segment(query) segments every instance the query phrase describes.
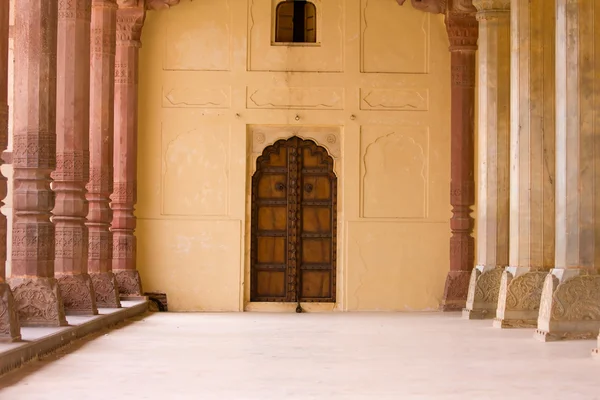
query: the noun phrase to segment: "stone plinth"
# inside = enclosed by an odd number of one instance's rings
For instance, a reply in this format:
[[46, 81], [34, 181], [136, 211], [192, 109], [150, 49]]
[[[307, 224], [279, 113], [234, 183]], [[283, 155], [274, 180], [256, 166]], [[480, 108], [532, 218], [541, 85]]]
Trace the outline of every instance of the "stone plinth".
[[553, 341], [573, 339], [588, 339], [597, 337], [600, 329], [600, 276], [597, 272], [583, 269], [554, 269], [545, 278], [540, 307], [537, 329], [534, 336], [541, 341]]
[[502, 267], [491, 267], [477, 266], [472, 272], [469, 284], [468, 296], [465, 309], [462, 314], [464, 319], [490, 319], [495, 317], [496, 312], [501, 279], [503, 271]]
[[501, 328], [536, 328], [542, 291], [546, 275], [548, 275], [548, 271], [536, 271], [529, 268], [522, 268], [508, 267], [502, 274], [494, 327]]

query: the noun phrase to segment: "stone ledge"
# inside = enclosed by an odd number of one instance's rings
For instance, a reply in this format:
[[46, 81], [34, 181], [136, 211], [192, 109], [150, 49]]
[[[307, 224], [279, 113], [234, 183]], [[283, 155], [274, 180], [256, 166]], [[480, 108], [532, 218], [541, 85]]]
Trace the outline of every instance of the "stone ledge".
[[21, 366], [25, 363], [50, 353], [74, 341], [92, 333], [124, 321], [135, 316], [145, 313], [147, 309], [147, 300], [142, 298], [135, 301], [124, 301], [120, 309], [99, 309], [100, 314], [93, 316], [67, 316], [68, 326], [48, 328], [37, 327], [21, 328], [22, 342], [8, 343], [0, 343], [0, 375], [4, 374]]

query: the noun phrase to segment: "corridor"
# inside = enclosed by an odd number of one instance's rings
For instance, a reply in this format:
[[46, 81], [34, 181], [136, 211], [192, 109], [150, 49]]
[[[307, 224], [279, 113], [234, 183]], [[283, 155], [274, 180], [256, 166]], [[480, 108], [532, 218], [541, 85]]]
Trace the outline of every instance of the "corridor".
[[265, 314], [261, 313], [200, 314], [154, 313], [115, 329], [76, 343], [41, 361], [34, 362], [0, 379], [0, 400], [111, 399], [291, 400], [332, 399], [396, 400], [415, 399], [599, 399], [598, 380], [600, 364], [589, 355], [596, 341], [541, 343], [532, 338], [533, 330], [500, 330], [492, 328], [490, 321], [463, 321], [456, 314], [414, 313]]

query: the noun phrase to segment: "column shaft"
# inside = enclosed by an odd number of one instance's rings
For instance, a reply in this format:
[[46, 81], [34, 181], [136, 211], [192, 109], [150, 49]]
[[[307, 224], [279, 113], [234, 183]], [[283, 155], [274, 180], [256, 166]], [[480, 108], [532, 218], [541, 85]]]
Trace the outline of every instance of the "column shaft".
[[115, 0], [92, 0], [91, 43], [90, 128], [89, 140], [90, 150], [90, 180], [87, 186], [87, 199], [89, 203], [89, 212], [86, 224], [89, 236], [88, 259], [88, 271], [91, 276], [96, 296], [97, 307], [115, 308], [120, 306], [118, 287], [112, 268], [112, 233], [110, 229], [112, 214], [110, 207], [110, 198], [113, 188], [114, 99], [115, 50], [116, 42], [116, 14], [118, 6]]
[[21, 326], [53, 326], [66, 325], [61, 294], [54, 276], [55, 229], [49, 218], [55, 201], [50, 186], [50, 175], [56, 164], [56, 72], [58, 0], [20, 0], [15, 3], [15, 21], [17, 27], [15, 40], [15, 80], [13, 165], [14, 171], [12, 259], [12, 273], [9, 281], [17, 305]]
[[479, 186], [477, 210], [477, 265], [471, 276], [466, 307], [462, 315], [468, 319], [495, 318], [502, 268], [508, 265], [509, 217], [509, 159], [510, 107], [510, 0], [476, 0], [472, 2], [477, 9], [477, 18], [479, 22], [479, 122], [478, 137]]
[[[6, 272], [5, 268], [7, 255], [7, 218], [0, 212], [0, 309], [5, 311], [0, 314], [0, 341], [16, 341], [20, 339], [20, 327], [18, 319], [16, 305], [10, 287], [6, 282]], [[0, 4], [0, 152], [6, 150], [8, 143], [8, 70], [9, 48], [9, 10], [10, 6], [8, 1], [5, 1]], [[0, 208], [4, 205], [3, 201], [7, 194], [7, 179], [0, 172]], [[0, 157], [0, 168], [3, 162]]]
[[545, 277], [554, 264], [555, 222], [555, 60], [555, 0], [513, 0], [511, 8], [512, 14], [511, 135], [510, 247], [509, 264], [502, 277], [495, 327], [536, 327], [541, 294]]
[[594, 0], [557, 0], [556, 35], [556, 242], [555, 267], [545, 279], [542, 295], [536, 337], [544, 341], [571, 338], [596, 337], [600, 328], [600, 243], [600, 197], [596, 194], [600, 184], [600, 84], [600, 5]]
[[115, 82], [115, 102], [114, 186], [111, 206], [113, 211], [112, 231], [113, 235], [113, 270], [116, 277], [121, 295], [134, 296], [142, 294], [141, 280], [136, 267], [136, 238], [134, 234], [136, 226], [134, 212], [137, 194], [137, 169], [138, 67], [141, 32], [145, 16], [144, 7], [120, 7], [117, 13], [117, 32]]
[[90, 59], [90, 34], [91, 0], [59, 1], [58, 28], [57, 126], [57, 162], [53, 184], [56, 200], [53, 216], [56, 232], [56, 254], [55, 268], [64, 301], [66, 313], [75, 314], [98, 314], [92, 282], [87, 272], [88, 233], [85, 221], [88, 211], [88, 206], [85, 196], [85, 186], [89, 179], [89, 133]]
[[474, 224], [471, 214], [475, 199], [474, 164], [474, 133], [476, 56], [478, 33], [478, 24], [474, 13], [447, 13], [446, 24], [450, 42], [451, 60], [451, 83], [452, 87], [451, 108], [451, 190], [450, 200], [452, 206], [450, 250], [450, 271], [447, 278], [441, 310], [450, 311], [460, 310], [465, 307], [468, 291], [470, 273], [474, 265], [474, 239], [472, 235]]

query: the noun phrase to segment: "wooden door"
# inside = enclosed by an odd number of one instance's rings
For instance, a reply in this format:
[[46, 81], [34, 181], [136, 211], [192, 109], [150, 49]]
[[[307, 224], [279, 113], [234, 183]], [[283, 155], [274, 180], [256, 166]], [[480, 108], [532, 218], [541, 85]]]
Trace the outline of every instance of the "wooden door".
[[257, 169], [252, 180], [251, 263], [251, 301], [292, 302], [335, 302], [336, 270], [336, 229], [337, 179], [333, 171], [333, 160], [324, 148], [317, 145], [312, 141], [293, 137], [287, 140], [281, 140], [266, 148], [257, 161]]

